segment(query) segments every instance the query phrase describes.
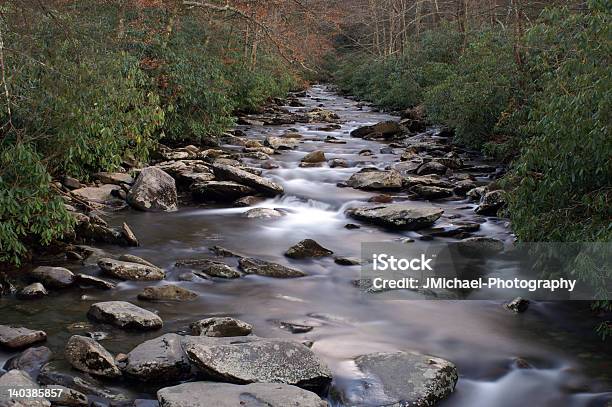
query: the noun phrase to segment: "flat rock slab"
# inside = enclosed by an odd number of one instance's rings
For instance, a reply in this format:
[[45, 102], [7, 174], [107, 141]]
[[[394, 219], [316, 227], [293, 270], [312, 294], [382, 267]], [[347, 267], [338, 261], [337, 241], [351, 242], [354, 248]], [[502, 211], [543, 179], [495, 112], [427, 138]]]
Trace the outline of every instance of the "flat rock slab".
[[229, 317], [214, 317], [197, 321], [191, 324], [192, 335], [215, 337], [225, 337], [244, 336], [248, 335], [252, 332], [253, 326], [243, 321]]
[[298, 342], [279, 339], [266, 339], [253, 336], [225, 338], [212, 338], [204, 336], [191, 336], [184, 339], [183, 348], [191, 361], [206, 375], [214, 379], [234, 383], [244, 384], [257, 382], [272, 383], [282, 383], [294, 385], [318, 392], [323, 391], [331, 380], [331, 373], [329, 369], [309, 348]]
[[304, 272], [284, 266], [283, 265], [259, 259], [243, 257], [239, 261], [239, 267], [245, 274], [254, 274], [268, 277], [281, 278], [294, 278], [306, 276]]
[[210, 181], [206, 182], [199, 182], [191, 186], [192, 195], [195, 200], [205, 202], [231, 202], [239, 198], [252, 195], [256, 192], [254, 188], [232, 181]]
[[213, 171], [218, 178], [224, 180], [233, 181], [250, 187], [266, 195], [271, 196], [282, 194], [284, 191], [283, 187], [276, 183], [270, 180], [243, 170], [239, 168], [221, 164], [213, 164]]
[[145, 287], [142, 292], [138, 294], [138, 298], [142, 300], [153, 301], [190, 301], [197, 298], [198, 294], [190, 290], [180, 287], [180, 286], [168, 284], [159, 286]]
[[223, 383], [205, 382], [193, 382], [165, 388], [158, 391], [157, 395], [161, 407], [237, 407], [241, 406], [248, 407], [289, 407], [327, 407], [328, 403], [312, 392], [290, 385], [266, 383], [255, 383], [247, 385], [239, 385]]
[[363, 207], [351, 209], [347, 211], [348, 215], [356, 219], [375, 224], [391, 228], [407, 230], [416, 230], [430, 226], [439, 219], [443, 212], [441, 208], [427, 207], [418, 207], [407, 204], [391, 204], [372, 207]]
[[73, 335], [68, 341], [65, 348], [64, 353], [66, 359], [72, 366], [78, 370], [98, 376], [112, 378], [121, 376], [121, 373], [116, 364], [113, 356], [101, 345], [93, 339], [86, 337], [77, 335]]
[[124, 183], [127, 184], [133, 184], [134, 180], [132, 176], [126, 173], [114, 172], [101, 172], [94, 174], [94, 177], [100, 181], [105, 184], [112, 184], [119, 185]]
[[129, 329], [148, 330], [161, 328], [163, 324], [162, 319], [154, 313], [127, 302], [121, 301], [110, 301], [92, 304], [87, 315], [101, 322], [105, 322], [122, 328]]
[[127, 363], [123, 370], [124, 373], [129, 376], [141, 381], [149, 381], [169, 383], [181, 380], [187, 378], [191, 368], [189, 360], [183, 351], [181, 343], [182, 337], [176, 334], [171, 333], [142, 343], [129, 352], [127, 356]]
[[100, 203], [105, 203], [118, 200], [112, 194], [114, 190], [118, 190], [122, 189], [119, 186], [110, 184], [105, 184], [98, 187], [86, 187], [73, 190], [72, 194], [85, 200]]
[[343, 404], [354, 406], [396, 406], [427, 407], [432, 406], [447, 397], [453, 392], [458, 379], [457, 369], [454, 364], [443, 359], [416, 353], [402, 352], [394, 352], [390, 353], [377, 353], [360, 356], [355, 359], [355, 365], [363, 375], [362, 388], [349, 395], [343, 394]]
[[165, 271], [155, 266], [143, 264], [121, 261], [108, 258], [102, 258], [97, 262], [100, 269], [111, 276], [122, 280], [143, 281], [151, 281], [162, 280], [165, 276]]
[[47, 335], [44, 331], [36, 330], [32, 330], [22, 327], [12, 327], [5, 325], [0, 325], [0, 346], [2, 346], [11, 349], [17, 349], [26, 347], [32, 344], [46, 340]]

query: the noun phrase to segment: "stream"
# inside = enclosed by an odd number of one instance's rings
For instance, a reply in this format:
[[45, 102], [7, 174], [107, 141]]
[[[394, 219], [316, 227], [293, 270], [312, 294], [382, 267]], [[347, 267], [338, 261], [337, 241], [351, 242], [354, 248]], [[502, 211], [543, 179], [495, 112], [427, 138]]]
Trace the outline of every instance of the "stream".
[[[594, 320], [583, 310], [590, 305], [580, 302], [532, 302], [527, 312], [518, 315], [506, 310], [499, 301], [450, 301], [419, 299], [397, 301], [374, 299], [358, 290], [352, 282], [360, 277], [360, 266], [337, 265], [332, 257], [310, 260], [292, 260], [282, 255], [292, 245], [309, 237], [340, 256], [360, 258], [362, 242], [396, 241], [400, 238], [412, 238], [416, 247], [448, 243], [452, 238], [419, 239], [420, 232], [391, 231], [363, 223], [359, 229], [346, 229], [346, 223], [361, 223], [347, 217], [344, 210], [363, 203], [378, 193], [336, 186], [360, 168], [371, 166], [383, 169], [399, 160], [399, 155], [378, 153], [385, 144], [348, 136], [351, 129], [397, 118], [339, 95], [323, 85], [315, 85], [300, 100], [305, 107], [287, 107], [292, 111], [304, 111], [319, 106], [336, 112], [341, 118], [341, 129], [320, 131], [321, 123], [268, 126], [237, 126], [251, 138], [259, 139], [293, 130], [304, 136], [297, 148], [272, 156], [279, 168], [264, 170], [263, 175], [282, 185], [286, 194], [260, 202], [256, 207], [283, 208], [287, 215], [277, 218], [246, 218], [241, 215], [248, 209], [210, 205], [183, 207], [175, 213], [156, 213], [125, 210], [112, 214], [107, 221], [115, 226], [127, 221], [140, 241], [140, 247], [97, 246], [111, 256], [126, 253], [137, 255], [165, 269], [168, 281], [199, 293], [197, 300], [177, 303], [154, 303], [136, 300], [137, 293], [152, 282], [120, 282], [116, 290], [102, 291], [93, 289], [56, 291], [41, 300], [25, 302], [10, 296], [0, 297], [0, 323], [45, 330], [60, 369], [71, 369], [61, 358], [63, 346], [74, 331], [70, 326], [78, 322], [93, 324], [89, 330], [109, 333], [101, 342], [112, 354], [129, 352], [135, 345], [168, 332], [187, 333], [191, 322], [211, 316], [233, 316], [254, 325], [254, 335], [314, 341], [313, 350], [333, 371], [335, 387], [348, 394], [355, 390], [357, 379], [352, 358], [366, 353], [412, 350], [450, 360], [457, 365], [460, 377], [454, 393], [439, 405], [446, 407], [603, 406], [612, 399], [612, 353], [593, 331]], [[226, 281], [196, 279], [185, 282], [178, 277], [190, 269], [175, 267], [176, 260], [207, 255], [214, 245], [302, 270], [309, 275], [299, 279], [275, 279], [253, 275]], [[85, 314], [93, 301], [125, 300], [158, 313], [165, 323], [162, 331], [132, 332], [89, 323]], [[436, 226], [450, 223], [453, 215], [483, 223], [475, 235], [490, 236], [510, 243], [514, 239], [504, 218], [474, 216], [475, 203], [467, 200], [444, 200], [435, 203], [446, 211]], [[349, 168], [299, 167], [301, 157], [314, 150], [324, 150], [327, 159], [342, 158], [353, 164]], [[133, 398], [154, 398], [155, 388], [108, 381], [108, 386]], [[279, 327], [278, 320], [315, 326], [309, 333], [293, 334]], [[99, 275], [95, 261], [86, 260], [84, 265], [74, 262], [61, 265], [75, 271]], [[15, 353], [0, 351], [0, 366]], [[347, 144], [325, 143], [327, 137], [333, 136]], [[260, 166], [260, 160], [244, 160], [252, 166]], [[521, 369], [519, 358], [531, 366]], [[358, 154], [368, 148], [374, 155]]]

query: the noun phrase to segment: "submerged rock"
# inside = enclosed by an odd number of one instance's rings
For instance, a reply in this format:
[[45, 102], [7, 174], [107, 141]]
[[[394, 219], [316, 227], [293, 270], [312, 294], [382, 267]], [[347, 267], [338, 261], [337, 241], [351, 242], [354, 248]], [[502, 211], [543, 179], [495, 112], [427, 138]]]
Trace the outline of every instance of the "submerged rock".
[[178, 207], [176, 184], [174, 179], [164, 171], [156, 167], [147, 167], [142, 170], [138, 176], [127, 197], [128, 201], [134, 208], [145, 211], [176, 211]]
[[190, 325], [192, 334], [197, 336], [220, 337], [225, 337], [244, 336], [249, 335], [252, 331], [252, 325], [240, 320], [229, 317], [214, 317], [196, 321]]
[[239, 261], [239, 269], [248, 274], [255, 274], [268, 277], [281, 278], [293, 278], [306, 276], [306, 273], [299, 270], [294, 269], [275, 263], [259, 259], [243, 257]]
[[282, 194], [284, 191], [282, 187], [273, 181], [251, 173], [236, 167], [215, 163], [213, 166], [214, 173], [218, 178], [239, 183], [250, 187], [266, 195], [271, 196]]
[[131, 329], [148, 330], [161, 328], [163, 324], [161, 318], [154, 313], [127, 302], [121, 301], [110, 301], [92, 304], [87, 315], [96, 320], [112, 324], [125, 329]]
[[121, 376], [121, 372], [115, 363], [114, 357], [101, 345], [96, 341], [90, 338], [78, 335], [74, 335], [68, 341], [65, 348], [64, 353], [66, 359], [72, 366], [78, 370], [98, 376], [112, 378]]
[[298, 387], [279, 383], [257, 383], [242, 385], [208, 382], [193, 382], [160, 389], [157, 394], [160, 407], [235, 407], [239, 406], [292, 407], [327, 407], [328, 403], [323, 400], [316, 394]]
[[123, 370], [125, 374], [140, 381], [169, 383], [178, 381], [186, 378], [189, 374], [191, 367], [188, 359], [181, 346], [182, 337], [176, 334], [170, 333], [160, 337], [144, 342], [136, 347], [127, 354], [127, 362]]
[[57, 288], [64, 288], [73, 284], [74, 280], [74, 274], [68, 269], [61, 267], [40, 266], [30, 271], [29, 275], [32, 279], [42, 283], [48, 287]]
[[311, 239], [305, 239], [292, 246], [285, 252], [285, 256], [296, 259], [316, 257], [322, 257], [331, 255], [334, 252], [330, 250], [323, 247], [315, 241]]
[[364, 168], [351, 176], [347, 181], [347, 185], [354, 188], [369, 190], [376, 190], [399, 189], [402, 187], [402, 178], [399, 172], [392, 170], [387, 170], [385, 171], [374, 168]]
[[248, 218], [266, 218], [281, 217], [285, 215], [278, 210], [271, 208], [254, 208], [245, 212], [243, 215]]
[[159, 286], [145, 287], [142, 292], [137, 295], [138, 299], [149, 301], [189, 301], [197, 298], [198, 294], [192, 291], [176, 285], [169, 284]]
[[123, 280], [144, 281], [149, 281], [162, 280], [165, 276], [165, 271], [154, 266], [136, 263], [121, 261], [108, 258], [103, 258], [98, 261], [98, 266], [106, 273], [112, 276]]
[[430, 226], [439, 219], [443, 212], [441, 208], [427, 207], [418, 207], [407, 204], [390, 204], [380, 206], [355, 208], [347, 211], [348, 215], [356, 219], [387, 227], [408, 230], [416, 230]]
[[355, 359], [355, 365], [362, 374], [361, 387], [352, 394], [342, 394], [342, 402], [347, 405], [430, 407], [447, 397], [453, 392], [458, 379], [457, 369], [453, 363], [443, 359], [416, 353], [400, 352], [391, 353], [377, 353], [360, 356]]
[[307, 347], [300, 343], [288, 340], [259, 338], [255, 336], [224, 338], [213, 338], [202, 336], [185, 337], [183, 347], [189, 358], [203, 373], [213, 379], [235, 383], [253, 383], [258, 382], [291, 384], [315, 391], [323, 391], [331, 380], [331, 373], [328, 367]]
[[13, 327], [6, 325], [0, 325], [0, 346], [12, 349], [18, 349], [26, 347], [34, 343], [45, 341], [47, 336], [44, 331], [36, 330], [32, 330], [22, 327]]

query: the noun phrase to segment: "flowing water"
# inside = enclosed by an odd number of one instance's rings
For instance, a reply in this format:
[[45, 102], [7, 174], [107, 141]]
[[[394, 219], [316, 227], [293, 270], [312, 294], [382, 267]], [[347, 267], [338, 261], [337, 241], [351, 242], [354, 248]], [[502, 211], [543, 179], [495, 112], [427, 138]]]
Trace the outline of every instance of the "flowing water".
[[[584, 315], [585, 303], [533, 303], [525, 314], [514, 314], [504, 309], [498, 301], [438, 301], [422, 299], [395, 301], [378, 300], [362, 294], [352, 283], [359, 275], [359, 266], [339, 266], [330, 257], [319, 260], [291, 260], [282, 255], [287, 248], [305, 238], [311, 238], [342, 256], [360, 257], [361, 242], [391, 241], [403, 237], [419, 238], [416, 232], [391, 232], [365, 225], [355, 231], [343, 228], [350, 220], [343, 214], [346, 208], [365, 201], [376, 193], [335, 186], [361, 167], [372, 166], [383, 168], [400, 159], [398, 155], [379, 153], [382, 143], [348, 137], [353, 128], [393, 118], [333, 93], [322, 85], [309, 89], [309, 97], [300, 99], [307, 107], [290, 109], [299, 111], [320, 105], [337, 113], [342, 118], [342, 127], [335, 131], [317, 131], [321, 124], [242, 127], [250, 137], [260, 139], [294, 129], [305, 137], [297, 149], [273, 156], [280, 167], [263, 173], [284, 186], [286, 195], [265, 201], [257, 206], [286, 209], [286, 216], [272, 219], [247, 219], [240, 215], [249, 208], [185, 207], [175, 213], [145, 213], [128, 210], [114, 214], [110, 223], [128, 222], [141, 241], [140, 248], [102, 247], [109, 254], [131, 253], [147, 259], [168, 270], [168, 280], [200, 293], [196, 301], [184, 303], [150, 303], [137, 300], [136, 294], [149, 283], [121, 282], [115, 291], [67, 290], [30, 303], [0, 297], [0, 321], [46, 330], [49, 335], [48, 344], [61, 360], [62, 347], [71, 334], [67, 326], [76, 322], [87, 322], [86, 313], [92, 301], [125, 300], [158, 312], [165, 322], [162, 332], [187, 332], [190, 322], [210, 316], [233, 316], [254, 324], [254, 334], [264, 337], [285, 337], [314, 340], [313, 350], [333, 369], [335, 386], [348, 393], [356, 389], [356, 371], [350, 359], [361, 354], [380, 351], [414, 350], [448, 359], [457, 364], [461, 376], [454, 394], [440, 405], [447, 407], [599, 406], [612, 399], [612, 354], [593, 332], [594, 321]], [[307, 277], [296, 279], [273, 279], [252, 275], [232, 281], [179, 281], [178, 276], [187, 270], [173, 266], [177, 259], [209, 255], [208, 247], [218, 245], [244, 254], [288, 265], [308, 273]], [[110, 334], [101, 343], [113, 353], [126, 352], [142, 341], [158, 336], [161, 332], [125, 332], [111, 327], [94, 325], [90, 330], [104, 330]], [[350, 168], [298, 168], [300, 158], [310, 151], [321, 149], [328, 158], [343, 158], [356, 165]], [[438, 223], [450, 223], [449, 215], [461, 215], [464, 220], [473, 217], [473, 205], [465, 200], [440, 203], [446, 214]], [[504, 219], [487, 218], [478, 234], [506, 240], [512, 239]], [[316, 326], [306, 334], [292, 334], [278, 327], [278, 320], [296, 322]], [[132, 397], [151, 398], [153, 389], [108, 383]], [[66, 264], [71, 270], [98, 274], [96, 264], [89, 260], [86, 265]], [[415, 240], [414, 245], [444, 244], [450, 240], [438, 238], [432, 241]], [[526, 360], [533, 368], [519, 369], [515, 362], [518, 357]], [[347, 144], [330, 144], [323, 141], [328, 136], [336, 136]], [[363, 149], [373, 150], [374, 156], [359, 156]], [[12, 355], [0, 352], [0, 363]]]

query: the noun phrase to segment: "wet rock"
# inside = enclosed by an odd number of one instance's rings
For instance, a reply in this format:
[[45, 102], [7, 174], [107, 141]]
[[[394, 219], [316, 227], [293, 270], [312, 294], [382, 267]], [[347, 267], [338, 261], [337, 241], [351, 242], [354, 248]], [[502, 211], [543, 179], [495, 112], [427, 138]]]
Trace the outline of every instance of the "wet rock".
[[100, 181], [105, 184], [116, 184], [114, 185], [129, 184], [129, 185], [133, 184], [134, 180], [132, 176], [126, 173], [114, 172], [101, 172], [94, 174], [94, 177]]
[[448, 169], [446, 166], [438, 162], [427, 162], [420, 165], [416, 170], [416, 175], [422, 175], [435, 174], [442, 175], [446, 173]]
[[314, 108], [305, 114], [307, 115], [310, 122], [335, 122], [339, 120], [339, 116], [335, 112], [319, 108]]
[[52, 405], [47, 398], [31, 398], [27, 400], [11, 398], [8, 393], [8, 389], [35, 389], [40, 390], [41, 388], [25, 371], [14, 369], [0, 376], [0, 406], [29, 407], [46, 407]]
[[494, 191], [488, 192], [481, 198], [478, 206], [475, 210], [476, 213], [482, 215], [488, 215], [495, 216], [498, 210], [502, 208], [506, 205], [505, 195], [504, 191], [500, 190], [496, 190]]
[[256, 192], [253, 188], [231, 181], [211, 181], [192, 185], [191, 189], [193, 198], [197, 201], [206, 202], [230, 202], [242, 197], [248, 196], [253, 194]]
[[309, 332], [313, 330], [314, 326], [301, 324], [290, 322], [283, 321], [279, 321], [279, 326], [280, 328], [289, 332], [293, 334], [298, 334], [305, 333]]
[[285, 216], [282, 212], [272, 208], [254, 208], [245, 212], [243, 215], [248, 218], [271, 218]]
[[39, 266], [29, 272], [30, 278], [34, 280], [42, 283], [46, 286], [52, 288], [64, 288], [73, 284], [74, 280], [74, 274], [68, 269], [61, 267]]
[[443, 157], [438, 157], [433, 159], [432, 161], [443, 165], [448, 168], [455, 170], [462, 168], [463, 164], [462, 160], [459, 157], [455, 156], [449, 156], [449, 154], [453, 154], [454, 153], [450, 153]]
[[417, 195], [421, 198], [432, 200], [437, 199], [445, 198], [449, 197], [453, 195], [453, 190], [447, 188], [443, 188], [434, 186], [418, 185], [414, 185], [409, 191]]
[[138, 256], [137, 256], [130, 254], [121, 254], [123, 255], [119, 256], [118, 260], [131, 263], [135, 263], [151, 267], [157, 267], [157, 266], [150, 262]]
[[268, 277], [281, 278], [291, 278], [302, 277], [306, 275], [304, 272], [275, 263], [259, 259], [245, 257], [240, 259], [239, 264], [239, 269], [248, 274], [254, 274]]
[[307, 347], [297, 342], [278, 339], [265, 339], [254, 336], [223, 338], [213, 338], [201, 336], [185, 337], [183, 348], [189, 358], [203, 373], [214, 379], [234, 383], [253, 383], [257, 382], [274, 383], [282, 383], [294, 385], [315, 391], [321, 391], [325, 389], [331, 380], [331, 373], [328, 367]]
[[113, 283], [103, 279], [97, 277], [84, 274], [76, 274], [75, 279], [76, 283], [82, 286], [90, 286], [101, 289], [107, 290], [116, 288], [116, 285]]
[[342, 395], [342, 402], [347, 405], [372, 405], [425, 407], [432, 406], [449, 396], [453, 392], [458, 379], [457, 369], [454, 364], [443, 359], [415, 353], [401, 352], [377, 353], [360, 356], [355, 359], [355, 365], [362, 374], [361, 386], [357, 392]]
[[242, 385], [208, 382], [191, 382], [172, 387], [163, 388], [156, 393], [161, 407], [207, 407], [211, 406], [220, 407], [252, 406], [281, 407], [328, 407], [327, 403], [314, 393], [291, 385], [267, 383], [257, 383]]
[[135, 247], [139, 246], [139, 242], [137, 238], [127, 223], [123, 222], [121, 230], [124, 238], [128, 245], [131, 246]]
[[29, 348], [19, 355], [9, 359], [5, 364], [3, 368], [7, 371], [18, 369], [27, 372], [31, 378], [36, 379], [42, 367], [51, 360], [52, 353], [50, 349], [44, 346], [36, 347]]
[[61, 386], [75, 390], [82, 393], [110, 400], [121, 400], [125, 397], [121, 395], [103, 387], [104, 386], [91, 376], [77, 376], [62, 372], [63, 368], [52, 362], [42, 367], [38, 379], [41, 384], [48, 386]]
[[88, 316], [98, 321], [108, 323], [122, 328], [129, 329], [148, 330], [161, 328], [163, 323], [160, 317], [153, 313], [128, 302], [120, 301], [110, 301], [92, 304], [88, 312]]
[[22, 327], [13, 327], [6, 325], [0, 325], [0, 346], [12, 349], [18, 349], [27, 347], [38, 342], [45, 341], [47, 336], [44, 331], [36, 330], [32, 330]]
[[188, 377], [191, 369], [189, 361], [181, 346], [182, 337], [173, 333], [169, 333], [157, 338], [143, 342], [127, 354], [127, 362], [123, 370], [125, 374], [140, 381], [169, 383], [179, 381]]
[[369, 149], [365, 149], [358, 152], [360, 153], [357, 153], [361, 156], [372, 156], [373, 154], [373, 152]]
[[221, 246], [215, 245], [209, 249], [210, 251], [218, 256], [225, 257], [234, 257], [240, 258], [244, 257], [240, 254], [234, 251]]
[[283, 137], [274, 137], [270, 136], [265, 138], [265, 143], [266, 145], [276, 150], [289, 150], [293, 149], [297, 147], [299, 143], [299, 139], [295, 138]]
[[488, 186], [480, 186], [482, 187], [477, 187], [472, 189], [467, 192], [467, 196], [471, 199], [475, 201], [480, 201], [481, 197], [485, 195], [488, 190]]
[[213, 164], [213, 170], [218, 178], [239, 183], [250, 187], [266, 195], [271, 196], [282, 194], [284, 191], [281, 186], [270, 180], [248, 172], [238, 168], [226, 165], [217, 164]]
[[480, 224], [475, 222], [463, 222], [461, 223], [457, 223], [452, 226], [438, 229], [431, 232], [430, 235], [436, 237], [460, 237], [470, 233], [477, 232], [480, 228]]
[[44, 286], [40, 283], [34, 283], [25, 287], [17, 294], [18, 298], [23, 299], [36, 299], [41, 298], [49, 294], [48, 293]]
[[54, 389], [60, 391], [58, 397], [51, 398], [51, 404], [64, 407], [85, 407], [89, 406], [89, 400], [87, 396], [82, 393], [72, 389], [63, 386], [57, 385], [50, 385], [45, 387], [50, 389]]
[[477, 185], [474, 181], [467, 179], [466, 180], [462, 180], [455, 183], [453, 187], [454, 191], [456, 194], [461, 196], [465, 195], [469, 192], [468, 191], [472, 190], [477, 187]]
[[368, 202], [381, 203], [389, 203], [393, 202], [393, 196], [385, 194], [380, 194], [372, 197], [368, 199]]
[[162, 280], [165, 276], [165, 272], [161, 269], [154, 266], [150, 266], [142, 264], [122, 261], [108, 258], [103, 258], [98, 261], [98, 266], [106, 273], [114, 277], [122, 280], [143, 281], [149, 281]]
[[326, 158], [324, 152], [320, 150], [316, 150], [309, 153], [304, 156], [301, 160], [302, 163], [306, 163], [309, 164], [325, 162]]
[[449, 189], [453, 187], [451, 183], [440, 179], [437, 175], [430, 175], [428, 176], [407, 176], [403, 178], [403, 185], [408, 188], [410, 188], [418, 185], [423, 186], [429, 186]]
[[247, 153], [262, 153], [267, 155], [271, 155], [275, 153], [275, 150], [271, 148], [267, 147], [258, 147], [256, 148], [244, 148], [243, 151]]
[[110, 184], [104, 184], [98, 187], [86, 187], [73, 190], [71, 193], [76, 196], [87, 201], [105, 204], [110, 203], [117, 199], [112, 195], [112, 191], [119, 190], [120, 188], [119, 186]]
[[334, 252], [330, 250], [323, 247], [315, 241], [311, 239], [305, 239], [292, 246], [285, 252], [285, 256], [296, 259], [310, 258], [315, 257], [322, 257], [331, 255]]
[[336, 158], [329, 160], [328, 164], [330, 168], [335, 168], [339, 167], [344, 168], [350, 167], [349, 166], [348, 162], [344, 159]]
[[261, 164], [261, 166], [262, 169], [275, 169], [280, 167], [280, 165], [276, 163], [271, 161], [268, 161]]
[[352, 137], [361, 138], [389, 138], [400, 134], [404, 132], [404, 130], [400, 124], [396, 122], [392, 121], [384, 121], [372, 126], [364, 126], [353, 130], [349, 133]]
[[348, 223], [343, 227], [349, 230], [360, 229], [361, 227], [360, 225], [349, 223]]
[[159, 286], [145, 287], [143, 291], [137, 295], [138, 299], [149, 301], [190, 301], [197, 298], [198, 294], [190, 290], [180, 287], [180, 286], [168, 284]]
[[212, 261], [208, 261], [208, 262], [202, 265], [202, 272], [211, 277], [223, 278], [228, 279], [233, 279], [238, 278], [243, 275], [231, 267], [224, 263]]
[[504, 243], [500, 240], [494, 238], [478, 236], [464, 239], [456, 243], [460, 254], [471, 257], [480, 257], [498, 253], [504, 250]]
[[234, 201], [233, 206], [238, 207], [248, 207], [253, 206], [263, 201], [263, 199], [259, 197], [253, 196], [245, 196]]
[[175, 211], [178, 209], [176, 184], [172, 177], [162, 170], [156, 167], [147, 167], [142, 170], [138, 176], [128, 195], [128, 201], [134, 208], [145, 211]]
[[347, 185], [354, 188], [368, 190], [383, 190], [400, 189], [402, 186], [402, 178], [399, 172], [392, 170], [385, 171], [374, 168], [364, 168], [351, 176], [347, 181]]
[[104, 347], [94, 340], [85, 336], [74, 335], [68, 341], [65, 348], [64, 353], [66, 359], [75, 369], [98, 376], [112, 378], [121, 376], [121, 372], [117, 366], [113, 357]]
[[416, 230], [430, 226], [438, 220], [444, 211], [440, 208], [428, 207], [419, 207], [406, 204], [389, 204], [379, 206], [355, 208], [347, 211], [348, 215], [354, 218], [382, 226], [393, 228], [408, 230]]
[[229, 317], [214, 317], [196, 321], [190, 325], [192, 333], [192, 335], [214, 337], [227, 337], [244, 336], [248, 335], [252, 332], [253, 326], [243, 321]]
[[506, 308], [516, 313], [520, 313], [524, 312], [528, 309], [530, 302], [527, 300], [521, 297], [517, 297], [505, 305]]
[[349, 257], [343, 257], [339, 256], [334, 258], [334, 262], [339, 265], [348, 266], [358, 265], [361, 264], [361, 260], [357, 258]]

